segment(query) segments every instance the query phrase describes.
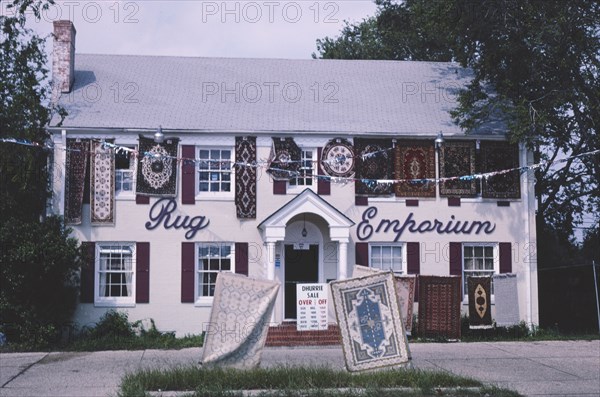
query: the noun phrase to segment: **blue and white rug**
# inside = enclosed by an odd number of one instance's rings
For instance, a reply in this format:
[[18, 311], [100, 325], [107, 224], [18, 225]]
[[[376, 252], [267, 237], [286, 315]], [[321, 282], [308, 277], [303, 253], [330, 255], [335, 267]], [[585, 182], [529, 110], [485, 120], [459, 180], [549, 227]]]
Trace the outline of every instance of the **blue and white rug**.
[[351, 371], [359, 371], [405, 364], [410, 360], [407, 341], [396, 293], [395, 280], [392, 272], [384, 272], [363, 277], [331, 282], [331, 288], [336, 314], [342, 337], [342, 343], [347, 369]]

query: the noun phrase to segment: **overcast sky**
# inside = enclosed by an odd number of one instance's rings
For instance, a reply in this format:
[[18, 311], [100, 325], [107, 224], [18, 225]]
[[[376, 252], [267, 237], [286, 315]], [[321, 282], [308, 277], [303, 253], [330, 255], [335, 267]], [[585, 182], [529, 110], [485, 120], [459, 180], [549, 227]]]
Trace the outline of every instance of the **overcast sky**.
[[[309, 58], [316, 49], [315, 39], [339, 34], [345, 20], [356, 22], [375, 14], [376, 6], [372, 0], [331, 1], [302, 0], [298, 1], [241, 1], [161, 0], [127, 1], [104, 0], [100, 1], [59, 1], [44, 12], [40, 20], [29, 17], [29, 25], [42, 34], [50, 33], [53, 20], [68, 19], [74, 22], [77, 31], [76, 52], [85, 53], [225, 57], [287, 58], [297, 59]], [[2, 12], [7, 14], [6, 2], [2, 0]]]

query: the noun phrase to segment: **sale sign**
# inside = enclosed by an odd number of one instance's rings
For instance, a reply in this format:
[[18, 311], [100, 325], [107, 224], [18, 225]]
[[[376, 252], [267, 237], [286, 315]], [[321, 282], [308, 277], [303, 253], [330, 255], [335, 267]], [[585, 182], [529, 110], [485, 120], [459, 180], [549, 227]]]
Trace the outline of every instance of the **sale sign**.
[[297, 331], [320, 330], [327, 330], [328, 324], [328, 284], [297, 284]]

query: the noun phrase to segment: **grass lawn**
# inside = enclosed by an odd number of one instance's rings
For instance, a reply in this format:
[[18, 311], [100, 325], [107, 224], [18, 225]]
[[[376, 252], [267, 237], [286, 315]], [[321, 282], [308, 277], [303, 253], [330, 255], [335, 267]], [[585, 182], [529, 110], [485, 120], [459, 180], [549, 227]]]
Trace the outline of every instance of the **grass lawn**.
[[124, 376], [120, 388], [119, 397], [161, 395], [155, 392], [184, 391], [186, 396], [240, 396], [244, 394], [240, 391], [256, 390], [257, 395], [282, 396], [433, 396], [484, 396], [515, 397], [521, 395], [513, 391], [486, 386], [478, 381], [442, 372], [435, 372], [410, 369], [397, 369], [353, 374], [345, 371], [322, 368], [284, 367], [268, 369], [238, 370], [218, 368], [204, 368], [190, 366], [164, 370], [146, 370]]

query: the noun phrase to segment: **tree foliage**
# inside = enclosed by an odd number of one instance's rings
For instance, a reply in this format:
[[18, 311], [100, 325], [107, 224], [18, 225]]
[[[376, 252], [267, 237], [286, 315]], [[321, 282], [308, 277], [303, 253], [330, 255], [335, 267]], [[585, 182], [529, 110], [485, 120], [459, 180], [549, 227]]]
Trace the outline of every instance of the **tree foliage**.
[[[54, 217], [45, 217], [47, 200], [50, 196], [48, 167], [51, 151], [42, 147], [19, 145], [12, 143], [0, 142], [0, 174], [1, 178], [0, 203], [0, 332], [6, 332], [10, 342], [25, 343], [32, 347], [43, 346], [54, 338], [59, 326], [69, 320], [75, 304], [74, 283], [75, 271], [79, 264], [79, 243], [69, 236], [70, 230], [65, 228], [61, 219]], [[25, 26], [25, 12], [31, 10], [39, 17], [40, 8], [48, 5], [49, 1], [12, 0], [10, 12], [0, 17], [1, 40], [0, 49], [0, 137], [6, 139], [16, 139], [45, 144], [48, 138], [45, 128], [53, 111], [43, 39]]]
[[[467, 133], [490, 118], [502, 115], [507, 126], [510, 139], [524, 143], [536, 153], [535, 162], [554, 161], [600, 149], [597, 132], [600, 120], [600, 2], [586, 0], [558, 1], [534, 0], [408, 0], [404, 1], [376, 0], [378, 7], [377, 14], [355, 25], [347, 24], [338, 37], [317, 40], [318, 56], [322, 58], [415, 60], [426, 61], [455, 61], [473, 70], [474, 79], [459, 98], [459, 104], [452, 114], [457, 122]], [[600, 155], [571, 158], [553, 165], [548, 163], [536, 170], [536, 194], [538, 198], [538, 224], [558, 234], [561, 240], [572, 238], [575, 225], [581, 222], [583, 213], [600, 214], [598, 179]]]

